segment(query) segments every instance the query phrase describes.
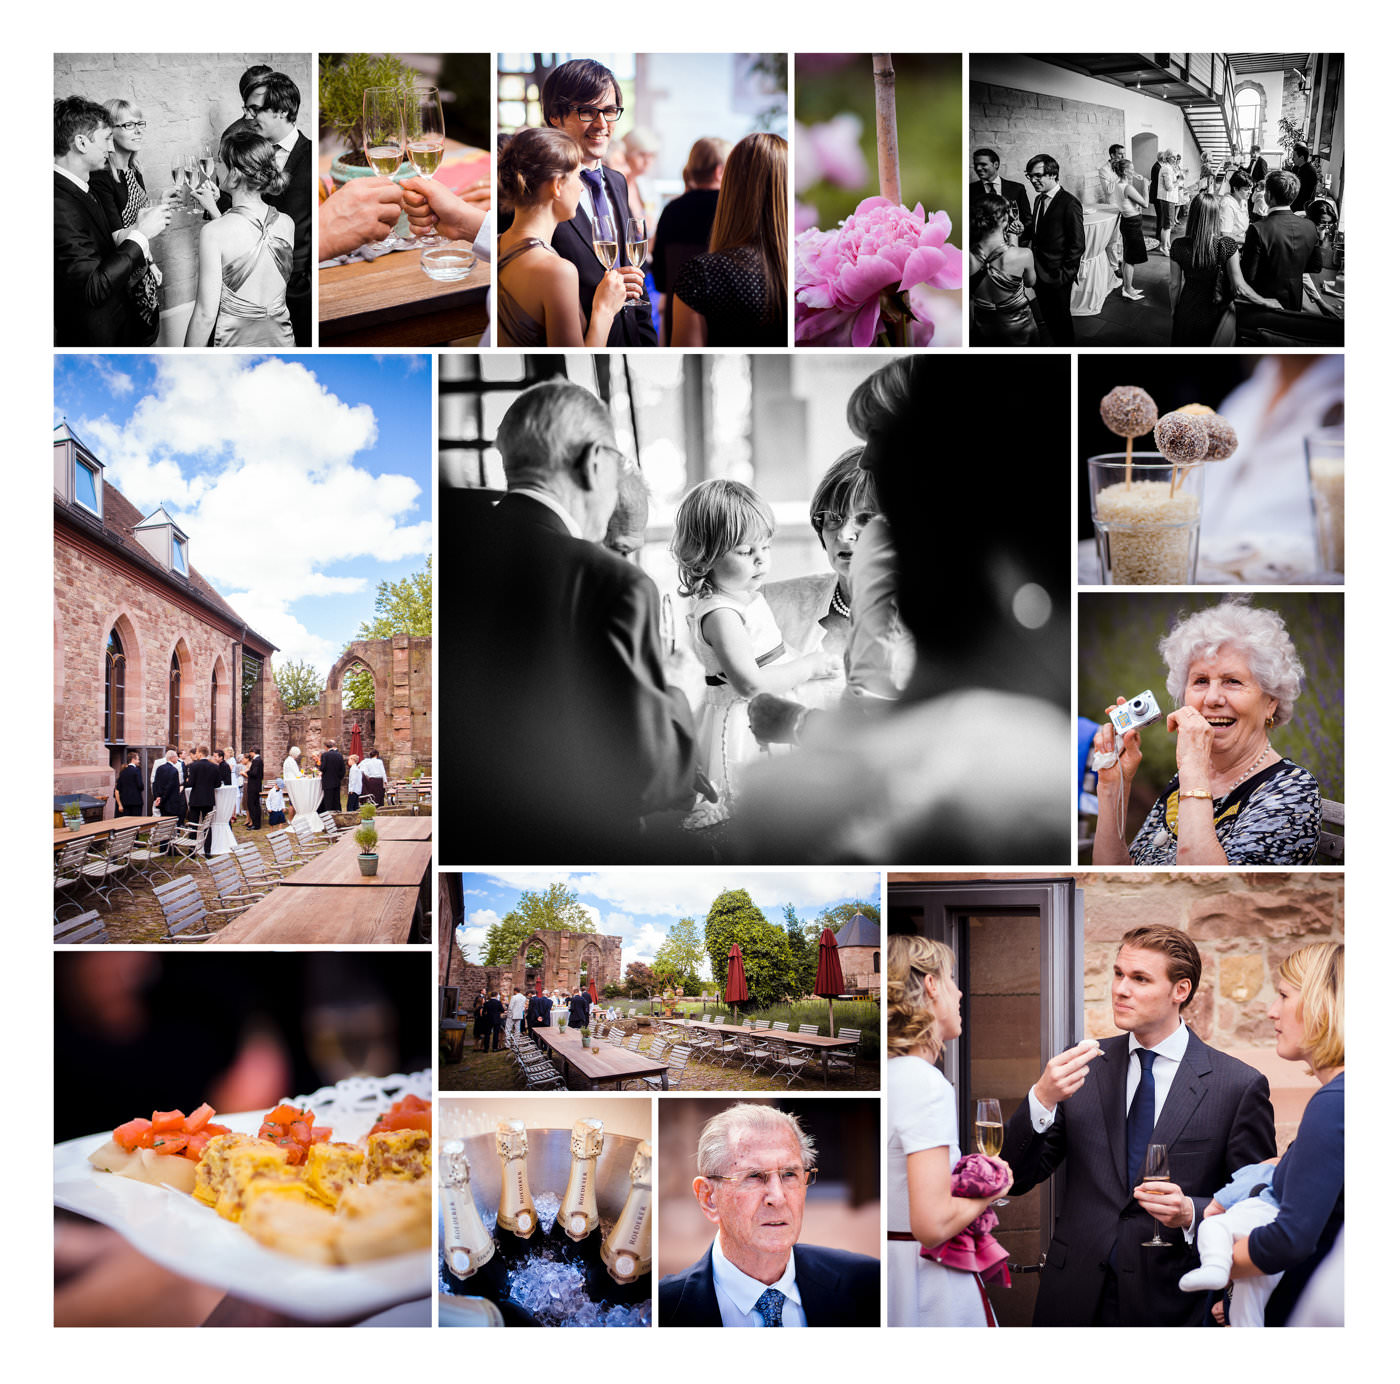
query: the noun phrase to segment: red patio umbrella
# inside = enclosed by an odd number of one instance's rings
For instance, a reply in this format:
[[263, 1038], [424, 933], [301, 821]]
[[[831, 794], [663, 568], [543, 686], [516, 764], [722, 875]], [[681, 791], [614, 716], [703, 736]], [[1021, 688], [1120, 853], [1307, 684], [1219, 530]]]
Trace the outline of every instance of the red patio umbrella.
[[726, 1004], [731, 1005], [748, 1000], [749, 994], [743, 966], [742, 953], [739, 944], [736, 942], [731, 945], [728, 955], [725, 997]]
[[836, 1037], [834, 1021], [834, 998], [844, 991], [844, 979], [839, 959], [836, 938], [830, 928], [824, 928], [819, 939], [819, 962], [815, 986], [815, 995], [829, 999], [829, 1020], [830, 1036]]
[[598, 996], [596, 984], [596, 980], [591, 977], [589, 984], [589, 991], [592, 1004], [596, 1006], [598, 1003]]
[[364, 752], [362, 741], [361, 728], [358, 722], [352, 723], [349, 752], [363, 759]]
[[542, 996], [542, 983], [538, 976], [535, 983], [536, 985], [536, 989], [535, 993], [537, 997]]

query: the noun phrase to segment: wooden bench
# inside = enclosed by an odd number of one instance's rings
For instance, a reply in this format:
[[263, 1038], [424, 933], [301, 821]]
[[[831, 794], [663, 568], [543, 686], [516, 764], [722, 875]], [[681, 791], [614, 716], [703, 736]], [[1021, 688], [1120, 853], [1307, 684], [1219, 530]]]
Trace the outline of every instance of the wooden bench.
[[1329, 827], [1343, 828], [1345, 811], [1343, 803], [1322, 798], [1321, 803], [1322, 826], [1314, 856], [1314, 863], [1343, 864], [1345, 838], [1343, 830], [1331, 831]]

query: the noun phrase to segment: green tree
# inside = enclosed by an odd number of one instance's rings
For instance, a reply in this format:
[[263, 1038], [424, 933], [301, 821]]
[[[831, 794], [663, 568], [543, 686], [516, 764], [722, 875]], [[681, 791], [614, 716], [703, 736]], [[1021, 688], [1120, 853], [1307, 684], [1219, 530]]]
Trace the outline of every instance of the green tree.
[[323, 680], [312, 665], [299, 661], [289, 661], [273, 667], [273, 675], [285, 708], [289, 711], [301, 709], [314, 705], [319, 701], [323, 685]]
[[797, 992], [799, 982], [785, 929], [769, 922], [744, 889], [722, 893], [712, 904], [705, 922], [705, 945], [714, 974], [723, 992], [730, 946], [737, 941], [741, 949], [751, 1003], [762, 1008]]
[[[432, 559], [429, 555], [424, 570], [397, 581], [381, 581], [377, 589], [374, 618], [361, 623], [356, 638], [362, 640], [388, 638], [397, 634], [428, 636], [432, 635]], [[372, 675], [364, 667], [358, 667], [345, 675], [343, 682], [343, 704], [346, 709], [367, 710], [374, 707], [374, 688]]]
[[706, 954], [706, 945], [701, 936], [699, 926], [695, 919], [687, 917], [679, 920], [673, 924], [666, 939], [657, 950], [652, 966], [659, 979], [674, 984], [698, 974]]
[[852, 901], [829, 906], [820, 913], [815, 923], [808, 926], [815, 929], [814, 936], [819, 939], [821, 929], [828, 926], [836, 935], [857, 912], [862, 913], [874, 923], [878, 929], [881, 919], [879, 902], [862, 902]]
[[591, 917], [578, 901], [577, 894], [562, 883], [553, 883], [541, 892], [525, 891], [508, 914], [488, 929], [483, 948], [482, 965], [491, 966], [510, 964], [523, 942], [536, 930], [570, 931], [592, 933], [596, 931]]
[[811, 994], [815, 985], [819, 956], [819, 928], [814, 934], [812, 925], [804, 925], [799, 918], [793, 905], [789, 903], [784, 906], [785, 929], [794, 966], [795, 980], [795, 992], [804, 995]]

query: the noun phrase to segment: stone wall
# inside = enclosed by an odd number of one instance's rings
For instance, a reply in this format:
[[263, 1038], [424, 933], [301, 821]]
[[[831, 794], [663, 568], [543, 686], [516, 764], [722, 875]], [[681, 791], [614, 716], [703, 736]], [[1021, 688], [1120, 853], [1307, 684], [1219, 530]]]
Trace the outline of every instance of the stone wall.
[[111, 629], [117, 628], [127, 659], [124, 744], [133, 748], [166, 746], [169, 729], [169, 673], [172, 655], [178, 653], [182, 670], [180, 748], [214, 742], [210, 717], [210, 678], [222, 659], [218, 711], [219, 737], [226, 746], [231, 738], [239, 677], [239, 645], [231, 636], [157, 590], [133, 578], [120, 564], [59, 539], [54, 550], [55, 655], [54, 738], [54, 793], [89, 791], [110, 796], [115, 778], [105, 737], [105, 651]]
[[1097, 169], [1106, 159], [1110, 144], [1127, 142], [1123, 109], [983, 82], [969, 82], [968, 130], [969, 150], [988, 145], [1000, 154], [1002, 176], [1025, 183], [1023, 170], [1030, 158], [1039, 153], [1052, 155], [1061, 166], [1060, 184], [1086, 204], [1098, 202]]
[[[296, 127], [315, 144], [318, 137], [314, 121], [316, 76], [308, 53], [138, 54], [97, 52], [54, 55], [54, 97], [77, 94], [102, 104], [115, 97], [136, 105], [147, 122], [144, 147], [137, 159], [153, 201], [171, 187], [171, 154], [198, 153], [204, 141], [216, 145], [223, 131], [242, 114], [238, 78], [252, 64], [266, 64], [290, 77], [302, 95]], [[167, 334], [163, 320], [160, 344], [181, 344], [167, 338], [178, 324], [181, 341], [195, 292], [200, 216], [185, 211], [153, 243], [153, 253], [165, 277], [162, 295], [163, 313], [179, 319]]]
[[[1305, 129], [1308, 110], [1308, 95], [1302, 88], [1300, 79], [1296, 71], [1291, 69], [1284, 73], [1280, 118], [1288, 120]], [[1291, 156], [1291, 149], [1284, 149], [1285, 156]], [[1276, 126], [1274, 132], [1276, 137]]]
[[837, 949], [843, 976], [843, 985], [847, 991], [862, 989], [877, 989], [883, 982], [883, 978], [876, 966], [877, 948], [849, 946]]

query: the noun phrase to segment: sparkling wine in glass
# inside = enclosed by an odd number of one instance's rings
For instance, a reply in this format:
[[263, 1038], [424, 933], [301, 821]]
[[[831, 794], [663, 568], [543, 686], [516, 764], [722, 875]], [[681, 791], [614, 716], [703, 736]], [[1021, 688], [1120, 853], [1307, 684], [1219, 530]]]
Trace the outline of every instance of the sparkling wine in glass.
[[[990, 1157], [998, 1157], [1003, 1146], [1004, 1127], [998, 1099], [978, 1099], [974, 1132], [978, 1152]], [[992, 1204], [996, 1206], [1009, 1205], [1009, 1198], [999, 1197]]]
[[[365, 89], [362, 107], [363, 148], [367, 161], [376, 174], [391, 177], [395, 176], [403, 162], [405, 137], [405, 115], [404, 94], [399, 88], [381, 87]], [[390, 249], [402, 248], [410, 242], [392, 234], [380, 244]]]
[[618, 262], [618, 240], [616, 230], [609, 212], [601, 209], [595, 218], [593, 226], [593, 251], [604, 271], [614, 268]]
[[[1160, 1144], [1148, 1144], [1142, 1176], [1139, 1183], [1170, 1181], [1167, 1146]], [[1167, 1247], [1169, 1242], [1162, 1239], [1160, 1233], [1161, 1223], [1154, 1220], [1154, 1234], [1152, 1239], [1141, 1243], [1146, 1247]]]
[[[631, 266], [640, 269], [646, 260], [648, 239], [645, 220], [641, 218], [629, 217], [627, 221], [626, 242], [627, 263]], [[630, 296], [624, 306], [629, 309], [641, 309], [643, 301], [642, 294], [634, 298]]]
[[[214, 179], [216, 164], [216, 156], [213, 144], [209, 141], [205, 141], [201, 147], [198, 159], [201, 187], [210, 182]], [[207, 221], [214, 219], [209, 211], [205, 210], [202, 218]]]
[[[431, 178], [442, 161], [445, 144], [445, 129], [439, 90], [432, 86], [414, 87], [406, 99], [405, 116], [406, 154], [417, 176]], [[429, 248], [447, 243], [444, 237], [434, 232], [415, 237], [417, 245]]]

